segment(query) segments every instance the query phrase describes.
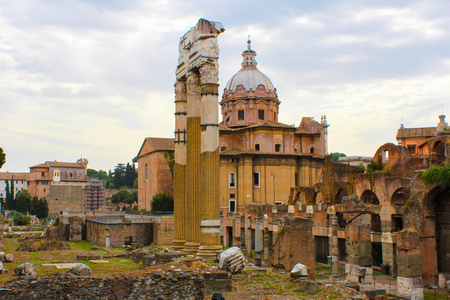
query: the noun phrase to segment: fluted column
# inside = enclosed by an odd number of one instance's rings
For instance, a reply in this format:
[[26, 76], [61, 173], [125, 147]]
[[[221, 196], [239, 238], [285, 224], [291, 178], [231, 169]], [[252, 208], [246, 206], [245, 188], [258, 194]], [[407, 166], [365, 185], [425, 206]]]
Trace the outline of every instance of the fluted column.
[[201, 236], [200, 238], [201, 244], [198, 255], [209, 257], [214, 256], [216, 252], [222, 249], [220, 242], [220, 218], [219, 195], [219, 137], [218, 114], [218, 69], [217, 65], [208, 63], [200, 68], [201, 94], [201, 140], [202, 138], [201, 149], [202, 183], [201, 204], [202, 208], [201, 215]]
[[186, 241], [184, 251], [190, 254], [196, 254], [200, 245], [200, 205], [201, 183], [201, 167], [200, 163], [201, 143], [201, 106], [200, 85], [199, 74], [191, 71], [187, 75], [187, 136], [186, 179], [185, 181], [186, 187], [187, 204], [185, 213], [186, 219]]
[[186, 177], [186, 117], [187, 113], [186, 84], [186, 80], [178, 80], [175, 84], [175, 136], [174, 146], [175, 150], [174, 181], [174, 239], [172, 242], [172, 248], [175, 250], [183, 250], [186, 240], [186, 210], [187, 206], [186, 199], [186, 187], [185, 183]]

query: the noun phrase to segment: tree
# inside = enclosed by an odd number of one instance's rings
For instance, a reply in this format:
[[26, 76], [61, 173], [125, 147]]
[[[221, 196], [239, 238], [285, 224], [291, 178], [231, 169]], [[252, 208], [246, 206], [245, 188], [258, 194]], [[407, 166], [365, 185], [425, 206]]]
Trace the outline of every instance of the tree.
[[113, 176], [113, 180], [114, 188], [119, 188], [126, 185], [125, 182], [125, 176], [126, 168], [124, 164], [122, 163], [118, 163], [114, 170]]
[[165, 193], [158, 193], [153, 196], [153, 197], [151, 205], [151, 210], [154, 211], [173, 211], [174, 209], [174, 205], [173, 196], [169, 194]]
[[36, 215], [39, 219], [46, 218], [48, 215], [49, 210], [48, 206], [48, 202], [46, 198], [38, 198], [36, 195], [34, 198], [33, 196], [32, 205], [31, 212], [29, 212], [33, 215]]
[[122, 190], [112, 195], [111, 200], [111, 201], [113, 204], [122, 203], [126, 203], [127, 199], [130, 195], [131, 193], [126, 190]]
[[125, 202], [130, 205], [134, 204], [132, 203], [137, 203], [138, 199], [138, 193], [137, 191], [133, 191], [133, 192], [129, 194], [130, 195], [126, 198]]
[[165, 152], [164, 156], [169, 166], [172, 177], [173, 180], [174, 173], [173, 175], [174, 167], [174, 151], [168, 151], [166, 152]]
[[0, 169], [1, 169], [3, 165], [6, 161], [6, 154], [4, 153], [2, 148], [0, 146]]
[[27, 225], [30, 223], [31, 219], [31, 217], [25, 215], [19, 212], [14, 212], [13, 217], [13, 219], [14, 225], [19, 226], [23, 225]]
[[6, 192], [5, 205], [7, 209], [12, 210], [16, 209], [16, 203], [14, 197], [14, 186], [13, 175], [11, 181], [6, 180], [6, 185], [5, 190]]
[[339, 157], [346, 157], [347, 155], [343, 153], [335, 152], [331, 153], [330, 152], [331, 159], [336, 162], [340, 161], [339, 160]]
[[32, 208], [32, 198], [30, 194], [29, 194], [27, 190], [25, 190], [17, 192], [15, 200], [16, 206], [16, 210], [21, 213], [25, 214], [30, 212]]

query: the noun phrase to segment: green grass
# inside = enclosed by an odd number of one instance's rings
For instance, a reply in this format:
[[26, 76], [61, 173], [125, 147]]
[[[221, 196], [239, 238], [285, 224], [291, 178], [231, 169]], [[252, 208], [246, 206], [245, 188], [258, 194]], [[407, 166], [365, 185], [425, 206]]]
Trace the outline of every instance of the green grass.
[[436, 299], [435, 297], [435, 293], [433, 292], [424, 292], [424, 299], [427, 300], [441, 299], [444, 300], [444, 299], [446, 300], [448, 296], [446, 295], [440, 294], [438, 293], [440, 292], [436, 293]]

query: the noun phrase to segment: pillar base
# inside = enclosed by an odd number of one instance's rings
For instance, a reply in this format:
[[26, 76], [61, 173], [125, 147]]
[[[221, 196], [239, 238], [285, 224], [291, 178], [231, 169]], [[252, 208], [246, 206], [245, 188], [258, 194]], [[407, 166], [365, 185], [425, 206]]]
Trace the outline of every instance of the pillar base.
[[397, 294], [399, 299], [413, 299], [422, 300], [424, 299], [422, 278], [420, 277], [411, 277], [413, 278], [402, 277], [398, 276], [397, 279], [398, 292]]
[[200, 243], [198, 243], [186, 242], [184, 246], [183, 252], [184, 252], [191, 255], [196, 255], [199, 249], [200, 245]]
[[215, 257], [217, 252], [222, 252], [223, 248], [221, 245], [217, 245], [215, 246], [201, 246], [199, 247], [197, 255], [204, 258], [213, 258]]
[[185, 246], [186, 241], [184, 240], [176, 240], [176, 239], [172, 241], [172, 244], [171, 249], [175, 250], [176, 251], [184, 251], [182, 250], [186, 247]]

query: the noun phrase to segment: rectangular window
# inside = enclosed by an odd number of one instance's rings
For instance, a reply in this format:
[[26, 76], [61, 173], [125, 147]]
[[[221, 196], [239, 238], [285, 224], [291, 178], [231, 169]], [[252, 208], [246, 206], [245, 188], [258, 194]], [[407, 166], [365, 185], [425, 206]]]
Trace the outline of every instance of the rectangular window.
[[232, 212], [236, 211], [236, 200], [230, 200], [229, 203], [229, 211]]
[[275, 205], [282, 205], [283, 203], [283, 201], [275, 201]]
[[229, 175], [229, 187], [231, 188], [235, 188], [236, 186], [236, 174], [234, 172], [230, 172]]
[[259, 189], [260, 185], [260, 173], [258, 172], [254, 172], [253, 175], [253, 183], [254, 187], [258, 187]]
[[45, 172], [41, 172], [41, 177], [44, 177], [45, 176]]
[[258, 117], [260, 120], [264, 120], [265, 118], [265, 111], [263, 110], [258, 110]]
[[416, 146], [415, 145], [413, 146], [407, 146], [408, 151], [412, 154], [415, 154], [416, 152]]
[[73, 177], [73, 173], [69, 173], [69, 176], [72, 177]]
[[235, 199], [235, 194], [230, 194], [230, 198], [233, 199]]
[[244, 110], [239, 110], [238, 113], [238, 120], [244, 120], [245, 118]]
[[280, 144], [276, 144], [275, 147], [275, 152], [280, 152], [281, 146]]
[[260, 151], [260, 144], [255, 144], [255, 149], [256, 151]]

